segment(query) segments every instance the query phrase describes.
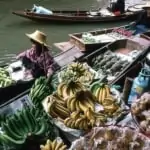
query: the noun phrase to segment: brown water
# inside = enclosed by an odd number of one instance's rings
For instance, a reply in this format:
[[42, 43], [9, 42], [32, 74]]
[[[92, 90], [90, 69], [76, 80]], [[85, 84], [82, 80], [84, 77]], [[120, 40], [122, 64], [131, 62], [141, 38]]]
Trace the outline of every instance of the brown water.
[[30, 48], [31, 44], [28, 39], [25, 35], [25, 33], [31, 33], [35, 30], [37, 29], [41, 30], [47, 34], [48, 38], [48, 43], [53, 46], [53, 54], [55, 54], [59, 52], [53, 45], [54, 42], [58, 42], [65, 41], [69, 39], [68, 34], [70, 33], [86, 31], [115, 26], [119, 26], [128, 22], [113, 23], [101, 24], [103, 23], [91, 24], [71, 24], [73, 25], [67, 24], [41, 24], [16, 16], [10, 13], [14, 10], [21, 10], [27, 8], [32, 8], [33, 3], [34, 4], [41, 5], [47, 8], [52, 9], [85, 9], [85, 10], [90, 9], [98, 8], [103, 6], [107, 4], [106, 0], [73, 0], [41, 0], [43, 1], [37, 0], [0, 0], [0, 64], [13, 60], [14, 60], [15, 54], [27, 49], [28, 48]]

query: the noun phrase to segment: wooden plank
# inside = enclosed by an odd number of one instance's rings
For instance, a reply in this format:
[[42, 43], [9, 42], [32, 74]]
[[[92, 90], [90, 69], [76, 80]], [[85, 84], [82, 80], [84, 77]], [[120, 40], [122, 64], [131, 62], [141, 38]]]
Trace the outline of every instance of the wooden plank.
[[53, 45], [59, 49], [64, 52], [64, 51], [68, 51], [68, 50], [73, 48], [75, 45], [69, 41], [65, 42], [57, 43], [53, 43], [55, 44]]
[[57, 62], [60, 67], [61, 65], [61, 67], [70, 63], [76, 59], [74, 58], [79, 58], [85, 54], [83, 53], [76, 47], [73, 48], [67, 51], [63, 52], [59, 54], [55, 57], [55, 61]]

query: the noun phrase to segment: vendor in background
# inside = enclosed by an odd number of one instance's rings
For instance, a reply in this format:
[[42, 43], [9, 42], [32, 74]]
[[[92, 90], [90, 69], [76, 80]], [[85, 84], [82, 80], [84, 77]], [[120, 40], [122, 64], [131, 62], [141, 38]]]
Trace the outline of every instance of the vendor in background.
[[23, 64], [28, 71], [30, 71], [30, 72], [34, 78], [36, 78], [43, 75], [50, 76], [52, 75], [55, 69], [54, 66], [54, 61], [53, 57], [49, 54], [49, 46], [47, 44], [46, 39], [46, 35], [44, 33], [37, 30], [34, 33], [30, 34], [26, 34], [29, 38], [32, 44], [32, 48], [27, 50], [23, 52], [17, 56], [17, 59], [21, 59], [23, 63]]
[[125, 0], [117, 0], [117, 2], [115, 2], [111, 3], [111, 5], [109, 9], [109, 10], [115, 14], [117, 16], [125, 12]]

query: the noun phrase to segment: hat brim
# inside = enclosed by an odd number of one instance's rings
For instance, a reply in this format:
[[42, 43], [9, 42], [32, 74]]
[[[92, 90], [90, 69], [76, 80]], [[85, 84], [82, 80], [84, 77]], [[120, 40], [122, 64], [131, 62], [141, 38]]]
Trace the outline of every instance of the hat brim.
[[25, 34], [27, 37], [41, 44], [42, 44], [47, 47], [51, 47], [48, 45], [46, 44], [48, 43], [44, 43], [40, 41], [34, 37], [33, 38], [32, 34]]

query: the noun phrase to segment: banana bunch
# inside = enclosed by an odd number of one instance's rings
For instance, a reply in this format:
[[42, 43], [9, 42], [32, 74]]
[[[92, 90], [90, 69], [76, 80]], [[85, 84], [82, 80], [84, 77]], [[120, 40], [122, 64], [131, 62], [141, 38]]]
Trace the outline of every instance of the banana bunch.
[[82, 84], [80, 82], [76, 82], [76, 81], [71, 80], [67, 83], [68, 82], [62, 82], [58, 85], [57, 90], [58, 95], [62, 97], [62, 98], [66, 98], [73, 95], [78, 91], [83, 89], [84, 88]]
[[46, 97], [52, 93], [53, 91], [53, 86], [49, 84], [50, 80], [50, 79], [45, 77], [41, 77], [37, 79], [36, 79], [34, 84], [31, 89], [29, 95], [34, 105], [40, 108], [41, 108], [41, 103], [45, 97]]
[[48, 97], [46, 98], [48, 98], [47, 109], [49, 114], [54, 118], [58, 118], [63, 119], [67, 118], [70, 114], [70, 113], [69, 109], [65, 107], [65, 103], [62, 102], [64, 101], [59, 100], [55, 97], [52, 95]]
[[75, 111], [77, 112], [73, 112], [70, 117], [66, 118], [64, 121], [64, 123], [67, 127], [75, 129], [86, 130], [89, 128], [89, 121], [84, 114], [79, 113], [81, 112]]
[[40, 136], [45, 135], [47, 128], [47, 124], [45, 120], [42, 117], [37, 119], [37, 118], [34, 117], [30, 109], [28, 108], [26, 108], [19, 111], [13, 115], [9, 117], [8, 117], [6, 121], [1, 123], [3, 132], [4, 133], [0, 134], [0, 141], [5, 145], [14, 146], [15, 148], [17, 144], [18, 146], [24, 144], [26, 141], [26, 139], [32, 136]]
[[90, 69], [82, 63], [76, 62], [72, 62], [74, 63], [69, 64], [66, 69], [60, 72], [60, 76], [62, 80], [62, 81], [66, 81], [72, 79], [80, 82], [83, 83], [91, 82], [93, 79], [95, 75], [95, 74], [88, 70]]
[[103, 104], [104, 103], [104, 99], [109, 95], [110, 95], [110, 90], [109, 86], [103, 83], [96, 83], [98, 82], [94, 83], [90, 86], [92, 87], [90, 88], [92, 93], [96, 96], [97, 100], [100, 104]]
[[67, 147], [66, 144], [65, 146], [63, 142], [59, 142], [56, 140], [55, 140], [52, 142], [51, 140], [47, 140], [46, 144], [44, 145], [40, 145], [40, 149], [43, 150], [66, 150], [67, 148]]
[[116, 103], [116, 100], [113, 96], [109, 95], [104, 99], [103, 106], [105, 114], [109, 115], [110, 116], [111, 116], [119, 110], [120, 108], [119, 104]]
[[74, 62], [68, 65], [68, 69], [74, 71], [72, 72], [77, 72], [81, 77], [82, 73], [83, 75], [86, 70], [86, 67], [85, 69], [84, 64], [78, 62]]
[[87, 109], [85, 113], [81, 113], [80, 111], [75, 111], [69, 116], [71, 117], [69, 117], [64, 120], [64, 124], [68, 127], [75, 129], [86, 130], [90, 128], [95, 126], [104, 125], [104, 124], [107, 119], [102, 113], [97, 113], [93, 111], [92, 110], [91, 108], [87, 108]]
[[94, 112], [95, 107], [94, 109], [95, 106], [94, 105], [95, 98], [90, 91], [86, 90], [82, 90], [77, 92], [75, 92], [77, 93], [67, 99], [66, 102], [67, 100], [67, 107], [71, 112], [78, 111], [84, 112], [88, 109], [86, 108], [91, 108]]
[[88, 108], [85, 113], [85, 115], [88, 119], [89, 121], [89, 125], [90, 123], [91, 127], [96, 126], [104, 125], [104, 124], [107, 120], [107, 115], [106, 117], [103, 113], [99, 113], [95, 112], [90, 108]]

